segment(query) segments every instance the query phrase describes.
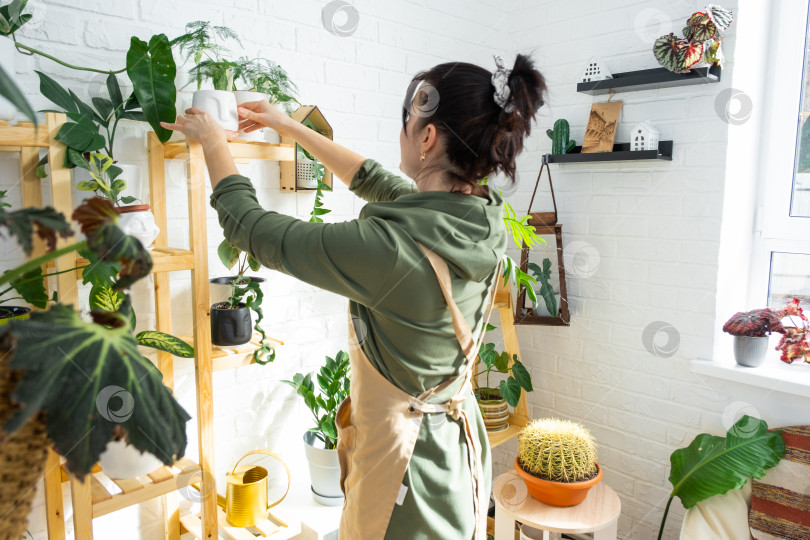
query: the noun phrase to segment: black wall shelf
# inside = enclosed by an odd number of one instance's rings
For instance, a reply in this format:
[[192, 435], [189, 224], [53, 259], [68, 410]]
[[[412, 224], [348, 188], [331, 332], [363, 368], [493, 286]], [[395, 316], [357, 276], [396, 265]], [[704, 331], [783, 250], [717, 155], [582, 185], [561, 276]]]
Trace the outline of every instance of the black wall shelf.
[[547, 154], [543, 155], [543, 163], [573, 163], [619, 161], [660, 160], [671, 161], [673, 152], [673, 141], [659, 141], [659, 150], [630, 151], [630, 143], [620, 143], [614, 144], [613, 151], [609, 152], [589, 153], [581, 153], [582, 146], [576, 146], [571, 153], [563, 154]]
[[721, 78], [722, 68], [716, 64], [709, 67], [697, 68], [692, 69], [689, 73], [681, 74], [674, 73], [662, 67], [636, 71], [617, 73], [610, 79], [581, 83], [577, 83], [577, 92], [593, 95], [603, 95], [611, 92], [634, 91], [712, 83], [720, 82]]

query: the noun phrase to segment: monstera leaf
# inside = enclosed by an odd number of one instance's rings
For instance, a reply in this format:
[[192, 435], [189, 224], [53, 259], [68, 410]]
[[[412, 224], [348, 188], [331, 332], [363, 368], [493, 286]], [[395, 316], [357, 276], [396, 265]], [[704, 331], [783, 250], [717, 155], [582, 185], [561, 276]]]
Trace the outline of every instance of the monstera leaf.
[[160, 125], [161, 121], [174, 122], [176, 117], [175, 103], [176, 99], [176, 88], [174, 82], [176, 74], [176, 66], [168, 38], [163, 34], [153, 35], [148, 44], [133, 35], [126, 60], [126, 71], [133, 85], [133, 91], [145, 117], [162, 143], [170, 138], [172, 131], [164, 128]]
[[671, 471], [669, 479], [673, 487], [663, 518], [658, 538], [661, 538], [669, 506], [674, 497], [678, 497], [685, 508], [690, 508], [707, 498], [741, 488], [749, 478], [761, 478], [766, 470], [776, 465], [785, 454], [785, 443], [780, 431], [768, 432], [768, 425], [762, 420], [745, 415], [730, 428], [725, 437], [716, 436], [705, 433], [698, 435], [688, 447], [674, 451], [671, 456]]
[[81, 477], [88, 474], [115, 433], [123, 433], [134, 448], [152, 453], [167, 465], [184, 455], [187, 442], [185, 424], [190, 418], [163, 383], [160, 371], [139, 353], [137, 340], [131, 335], [129, 325], [111, 328], [83, 321], [77, 312], [63, 305], [56, 305], [46, 312], [33, 312], [28, 320], [12, 320], [9, 325], [17, 344], [4, 354], [14, 354], [8, 367], [26, 372], [13, 393], [13, 398], [25, 405], [2, 427], [12, 433], [38, 411], [46, 411], [48, 433], [60, 455], [66, 457], [68, 470]]

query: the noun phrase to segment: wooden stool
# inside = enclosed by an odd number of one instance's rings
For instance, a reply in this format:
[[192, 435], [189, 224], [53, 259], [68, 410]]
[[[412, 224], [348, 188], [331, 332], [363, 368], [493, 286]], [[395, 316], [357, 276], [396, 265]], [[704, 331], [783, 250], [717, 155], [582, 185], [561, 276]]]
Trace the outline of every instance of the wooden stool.
[[543, 530], [543, 540], [553, 540], [559, 538], [559, 533], [594, 533], [594, 540], [615, 540], [617, 536], [617, 523], [621, 508], [621, 503], [615, 492], [603, 481], [591, 488], [586, 498], [581, 504], [570, 507], [555, 507], [539, 502], [529, 494], [524, 481], [516, 472], [512, 471], [498, 476], [493, 484], [493, 495], [495, 503], [495, 540], [513, 540], [515, 536], [515, 521]]

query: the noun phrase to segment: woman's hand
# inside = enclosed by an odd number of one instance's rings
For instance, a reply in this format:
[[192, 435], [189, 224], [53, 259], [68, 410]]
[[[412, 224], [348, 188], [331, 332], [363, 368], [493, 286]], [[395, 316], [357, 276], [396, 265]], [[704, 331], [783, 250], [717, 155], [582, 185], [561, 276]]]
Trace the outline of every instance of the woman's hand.
[[240, 131], [248, 133], [264, 127], [268, 127], [282, 134], [284, 134], [288, 125], [291, 121], [290, 117], [265, 100], [242, 103], [238, 108], [238, 113], [241, 120], [239, 126]]
[[208, 114], [199, 108], [193, 107], [185, 110], [185, 115], [178, 115], [175, 123], [161, 122], [161, 126], [167, 129], [178, 131], [184, 134], [187, 138], [199, 141], [205, 145], [214, 143], [223, 142], [235, 137], [235, 133], [224, 129]]

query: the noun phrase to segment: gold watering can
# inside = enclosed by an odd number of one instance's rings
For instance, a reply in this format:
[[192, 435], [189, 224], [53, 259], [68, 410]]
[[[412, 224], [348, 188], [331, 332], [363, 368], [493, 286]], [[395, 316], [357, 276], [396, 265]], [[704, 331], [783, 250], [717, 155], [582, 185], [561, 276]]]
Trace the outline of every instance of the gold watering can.
[[[236, 527], [251, 527], [266, 519], [270, 508], [274, 507], [284, 500], [289, 491], [291, 480], [289, 468], [277, 454], [266, 450], [254, 450], [246, 454], [239, 459], [230, 473], [226, 473], [226, 494], [224, 506], [228, 523]], [[244, 458], [250, 455], [259, 453], [268, 455], [276, 459], [283, 465], [287, 475], [287, 487], [285, 493], [278, 500], [268, 505], [268, 471], [263, 467], [256, 465], [238, 465]], [[218, 501], [221, 507], [221, 496]]]

